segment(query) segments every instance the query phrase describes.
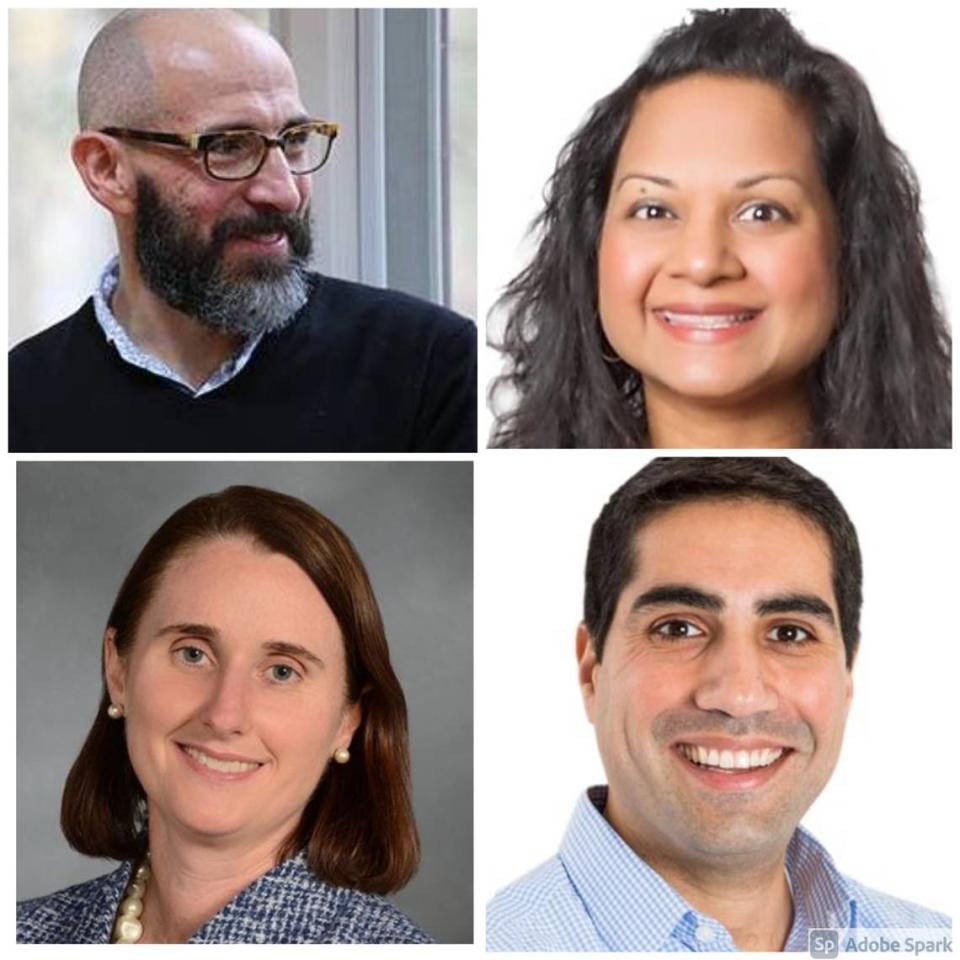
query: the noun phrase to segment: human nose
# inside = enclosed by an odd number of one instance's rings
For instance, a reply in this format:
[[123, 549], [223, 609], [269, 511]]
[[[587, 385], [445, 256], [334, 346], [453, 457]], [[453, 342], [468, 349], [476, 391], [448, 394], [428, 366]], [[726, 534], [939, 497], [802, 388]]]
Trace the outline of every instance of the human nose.
[[680, 229], [675, 235], [675, 244], [670, 254], [668, 269], [671, 276], [688, 279], [701, 286], [707, 286], [720, 279], [741, 279], [745, 273], [745, 268], [733, 247], [726, 223], [716, 216], [696, 216], [681, 222]]
[[201, 710], [201, 721], [218, 736], [226, 736], [245, 732], [249, 723], [249, 695], [247, 678], [241, 670], [228, 667], [219, 672], [211, 684]]
[[268, 147], [261, 167], [255, 175], [247, 180], [247, 196], [251, 203], [260, 206], [268, 206], [284, 213], [293, 213], [298, 211], [303, 203], [305, 192], [309, 190], [309, 176], [300, 176], [292, 174], [282, 149], [275, 144]]
[[775, 710], [778, 706], [779, 696], [766, 675], [762, 651], [758, 649], [752, 636], [745, 634], [723, 636], [704, 653], [703, 670], [693, 698], [700, 709], [722, 712], [732, 717], [744, 717], [756, 713]]

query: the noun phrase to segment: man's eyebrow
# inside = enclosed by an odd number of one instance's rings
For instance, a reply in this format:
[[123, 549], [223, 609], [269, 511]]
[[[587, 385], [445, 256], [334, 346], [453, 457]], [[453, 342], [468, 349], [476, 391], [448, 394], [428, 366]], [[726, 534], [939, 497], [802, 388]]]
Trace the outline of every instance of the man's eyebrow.
[[821, 598], [813, 594], [791, 593], [769, 597], [756, 602], [755, 610], [760, 617], [775, 614], [799, 613], [814, 616], [832, 626], [836, 626], [836, 620], [831, 607]]
[[[157, 636], [162, 636], [174, 634], [196, 637], [214, 643], [220, 639], [220, 632], [214, 627], [206, 624], [192, 623], [178, 623], [165, 626], [158, 631]], [[321, 666], [325, 665], [323, 659], [307, 648], [299, 644], [281, 640], [271, 640], [262, 643], [262, 649], [270, 653], [293, 656], [314, 662]]]
[[[804, 184], [801, 178], [788, 172], [764, 172], [736, 181], [733, 185], [735, 189], [747, 189], [765, 180], [778, 179], [785, 179], [796, 183], [803, 189]], [[647, 180], [665, 188], [677, 189], [677, 184], [670, 179], [642, 172], [634, 172], [623, 175], [616, 185], [615, 189], [619, 189], [626, 181], [633, 179]]]
[[[236, 119], [236, 120], [212, 124], [203, 128], [199, 133], [206, 134], [220, 133], [228, 131], [259, 131], [260, 127], [259, 123], [246, 119]], [[287, 118], [280, 128], [280, 133], [292, 127], [308, 122], [314, 118], [301, 112]]]
[[[631, 604], [630, 614], [648, 607], [671, 604], [693, 607], [713, 612], [723, 612], [727, 606], [721, 596], [687, 584], [667, 584], [654, 587], [639, 595]], [[832, 609], [827, 602], [815, 594], [797, 593], [786, 593], [757, 600], [754, 610], [759, 617], [777, 614], [800, 613], [817, 617], [832, 626], [837, 625]]]
[[280, 130], [285, 130], [291, 127], [303, 124], [312, 121], [314, 118], [305, 113], [299, 113], [287, 119]]
[[693, 607], [714, 612], [722, 612], [725, 608], [725, 602], [719, 595], [710, 593], [692, 585], [682, 584], [666, 584], [651, 588], [638, 596], [631, 605], [630, 610], [631, 614], [647, 607], [668, 604], [675, 604]]

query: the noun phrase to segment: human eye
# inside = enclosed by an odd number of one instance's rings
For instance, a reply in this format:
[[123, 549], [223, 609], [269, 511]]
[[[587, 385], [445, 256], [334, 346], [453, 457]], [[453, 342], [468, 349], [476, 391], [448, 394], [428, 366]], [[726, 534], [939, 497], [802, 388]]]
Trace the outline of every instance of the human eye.
[[293, 128], [285, 132], [282, 136], [285, 145], [295, 147], [301, 147], [305, 145], [313, 132], [313, 129], [309, 127]]
[[313, 149], [317, 139], [313, 128], [306, 127], [302, 128], [293, 128], [282, 135], [284, 154], [290, 159], [300, 160], [308, 155]]
[[253, 140], [250, 134], [225, 134], [214, 138], [207, 144], [207, 153], [212, 153], [219, 158], [228, 159], [242, 155], [250, 151]]
[[197, 646], [189, 645], [185, 645], [174, 650], [174, 656], [181, 662], [189, 666], [201, 666], [207, 658], [206, 652]]
[[629, 216], [634, 219], [651, 221], [658, 221], [670, 219], [675, 219], [674, 214], [665, 206], [659, 203], [644, 201], [633, 206], [630, 210]]
[[658, 622], [651, 628], [651, 632], [656, 638], [671, 641], [695, 638], [704, 635], [704, 631], [689, 620], [677, 618], [673, 618]]
[[267, 674], [273, 682], [283, 685], [295, 683], [302, 679], [301, 675], [292, 665], [284, 663], [276, 663], [267, 668]]
[[737, 220], [748, 223], [763, 223], [786, 222], [793, 219], [785, 208], [776, 203], [768, 202], [752, 202], [742, 209], [738, 215]]
[[795, 624], [783, 624], [772, 627], [767, 634], [767, 638], [781, 644], [791, 646], [798, 646], [813, 642], [815, 638], [812, 633], [805, 628]]

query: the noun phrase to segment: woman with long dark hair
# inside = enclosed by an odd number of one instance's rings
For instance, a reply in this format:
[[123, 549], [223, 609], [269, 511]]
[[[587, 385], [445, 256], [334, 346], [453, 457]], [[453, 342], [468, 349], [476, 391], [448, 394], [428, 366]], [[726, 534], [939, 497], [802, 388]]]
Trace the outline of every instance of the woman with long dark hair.
[[509, 447], [950, 447], [950, 340], [922, 231], [917, 180], [904, 154], [887, 138], [862, 78], [841, 58], [810, 46], [782, 13], [771, 9], [697, 11], [690, 22], [666, 32], [631, 77], [599, 103], [562, 150], [534, 228], [539, 242], [531, 263], [509, 283], [494, 313], [505, 320], [502, 337], [493, 337], [507, 364], [489, 391], [497, 419], [490, 445]]

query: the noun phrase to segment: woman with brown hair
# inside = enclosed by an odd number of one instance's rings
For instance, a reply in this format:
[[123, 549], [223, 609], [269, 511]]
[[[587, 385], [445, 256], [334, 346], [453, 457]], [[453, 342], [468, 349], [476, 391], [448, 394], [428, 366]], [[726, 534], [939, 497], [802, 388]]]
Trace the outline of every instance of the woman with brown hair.
[[235, 487], [193, 500], [172, 515], [148, 541], [125, 578], [107, 622], [103, 644], [104, 690], [96, 719], [66, 781], [60, 822], [68, 841], [79, 853], [124, 861], [112, 874], [18, 905], [18, 942], [271, 943], [430, 942], [430, 938], [380, 895], [404, 886], [418, 865], [419, 844], [410, 804], [406, 706], [388, 654], [381, 618], [364, 566], [346, 535], [316, 510], [295, 498], [254, 487]]

